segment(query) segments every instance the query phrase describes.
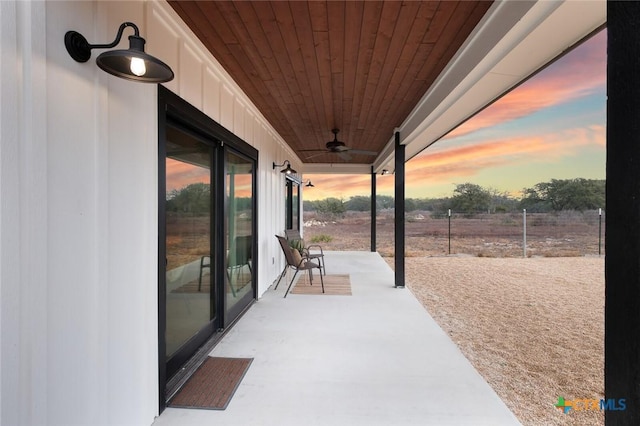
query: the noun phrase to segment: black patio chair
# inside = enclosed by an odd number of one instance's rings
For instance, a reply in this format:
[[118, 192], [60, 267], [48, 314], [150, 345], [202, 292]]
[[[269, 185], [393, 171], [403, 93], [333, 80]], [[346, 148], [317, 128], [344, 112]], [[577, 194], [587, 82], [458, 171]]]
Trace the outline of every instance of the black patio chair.
[[284, 231], [288, 241], [292, 241], [297, 240], [302, 241], [302, 254], [310, 259], [315, 260], [320, 264], [321, 268], [321, 273], [326, 274], [326, 269], [325, 265], [323, 249], [320, 245], [316, 244], [306, 245], [300, 234], [299, 230], [290, 229]]
[[285, 256], [286, 261], [286, 265], [279, 278], [274, 289], [275, 290], [286, 273], [288, 269], [293, 269], [295, 273], [284, 295], [285, 299], [299, 271], [308, 271], [311, 285], [313, 285], [313, 275], [312, 270], [317, 267], [320, 271], [320, 276], [322, 289], [322, 293], [324, 293], [324, 287], [322, 269], [319, 263], [314, 262], [308, 258], [300, 256], [298, 260], [294, 255], [293, 250], [289, 245], [288, 241], [284, 237], [276, 235]]

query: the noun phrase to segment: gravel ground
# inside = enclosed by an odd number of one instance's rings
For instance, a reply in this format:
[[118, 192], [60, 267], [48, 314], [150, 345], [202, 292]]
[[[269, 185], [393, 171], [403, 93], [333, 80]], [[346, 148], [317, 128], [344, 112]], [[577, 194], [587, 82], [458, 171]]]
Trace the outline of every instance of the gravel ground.
[[434, 318], [524, 425], [602, 425], [605, 417], [598, 411], [572, 411], [565, 415], [554, 406], [560, 395], [567, 400], [603, 398], [604, 382], [604, 259], [597, 257], [543, 258], [482, 258], [466, 256], [446, 256], [442, 257], [415, 257], [406, 259], [407, 285]]

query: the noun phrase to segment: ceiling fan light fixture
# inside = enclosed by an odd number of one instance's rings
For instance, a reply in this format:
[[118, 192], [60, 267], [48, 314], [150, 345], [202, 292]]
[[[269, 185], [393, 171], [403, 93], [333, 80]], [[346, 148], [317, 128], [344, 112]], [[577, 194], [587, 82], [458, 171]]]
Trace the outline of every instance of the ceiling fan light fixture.
[[359, 149], [354, 149], [348, 146], [344, 142], [337, 139], [337, 135], [340, 130], [336, 128], [331, 130], [334, 135], [334, 139], [325, 143], [326, 149], [303, 149], [298, 152], [318, 152], [318, 154], [314, 154], [306, 158], [307, 160], [327, 153], [333, 154], [337, 154], [339, 157], [348, 162], [352, 159], [351, 154], [358, 155], [377, 156], [379, 152]]

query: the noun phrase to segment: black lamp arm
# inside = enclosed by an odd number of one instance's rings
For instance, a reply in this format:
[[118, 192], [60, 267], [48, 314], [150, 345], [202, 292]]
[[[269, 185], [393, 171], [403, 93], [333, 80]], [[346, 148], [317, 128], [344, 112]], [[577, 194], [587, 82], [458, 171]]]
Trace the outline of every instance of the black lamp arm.
[[273, 162], [273, 169], [275, 169], [277, 167], [285, 167], [283, 166], [288, 165], [290, 167], [291, 164], [289, 160], [283, 160], [285, 161], [281, 164], [275, 164], [277, 163]]
[[120, 25], [116, 38], [112, 43], [106, 44], [89, 44], [85, 37], [76, 31], [68, 31], [65, 35], [65, 45], [70, 56], [75, 60], [79, 62], [86, 62], [91, 56], [91, 50], [96, 48], [103, 49], [108, 49], [116, 46], [121, 40], [123, 32], [126, 27], [132, 27], [135, 34], [129, 37], [132, 47], [134, 47], [138, 50], [143, 50], [145, 40], [139, 36], [139, 28], [133, 23], [129, 22], [125, 22]]
[[121, 40], [123, 32], [126, 27], [132, 27], [134, 30], [134, 37], [140, 37], [138, 27], [134, 23], [130, 22], [125, 22], [120, 25], [115, 39], [112, 43], [108, 44], [88, 44], [91, 49], [97, 48], [104, 49], [112, 48], [119, 44]]

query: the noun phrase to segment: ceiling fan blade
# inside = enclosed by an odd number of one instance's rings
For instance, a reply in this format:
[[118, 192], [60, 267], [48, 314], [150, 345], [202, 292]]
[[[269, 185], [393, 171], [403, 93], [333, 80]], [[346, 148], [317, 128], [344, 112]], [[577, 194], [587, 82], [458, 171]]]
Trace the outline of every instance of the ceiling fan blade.
[[328, 153], [325, 151], [324, 152], [320, 152], [309, 156], [304, 158], [306, 159], [304, 160], [308, 160], [325, 154], [326, 153]]
[[349, 153], [353, 154], [364, 155], [372, 155], [377, 156], [378, 154], [378, 153], [374, 151], [364, 150], [355, 149], [351, 149], [350, 148]]
[[351, 160], [352, 157], [345, 151], [339, 151], [341, 152], [337, 152], [338, 156], [344, 160], [347, 161]]
[[326, 149], [303, 149], [299, 150], [296, 151], [300, 152], [328, 152], [328, 150]]

